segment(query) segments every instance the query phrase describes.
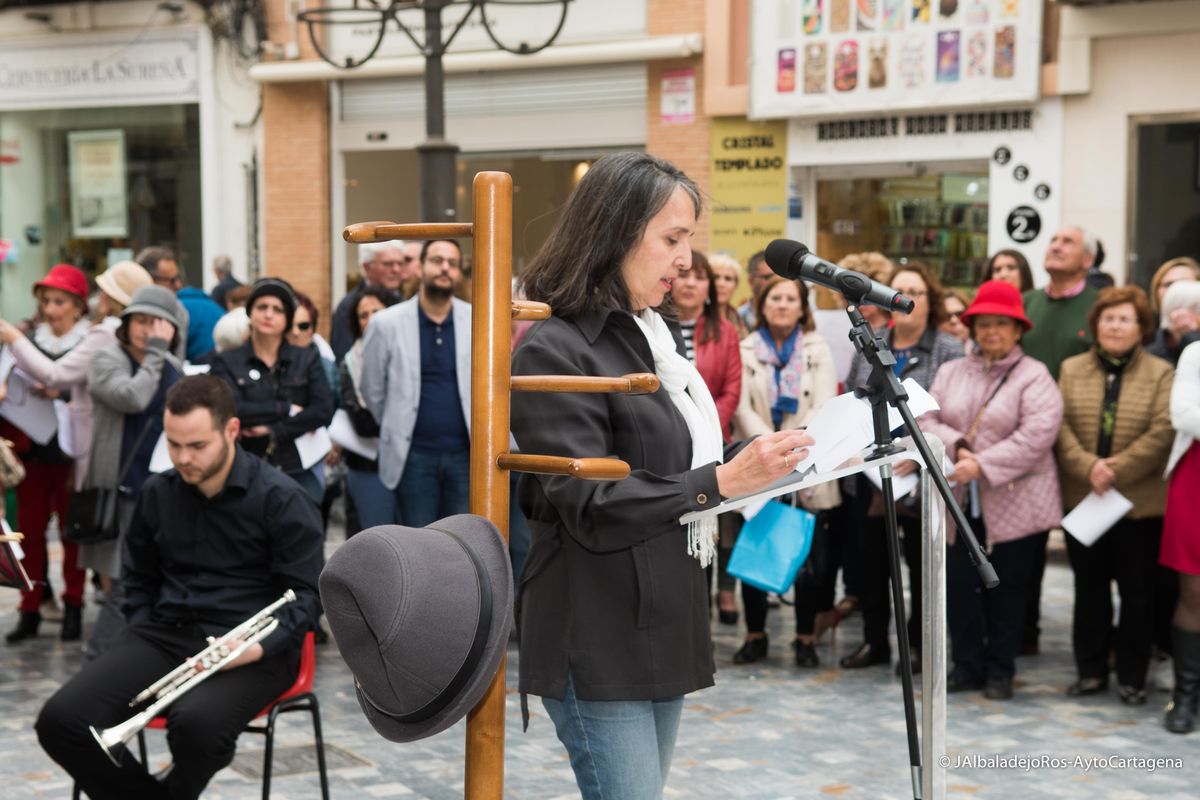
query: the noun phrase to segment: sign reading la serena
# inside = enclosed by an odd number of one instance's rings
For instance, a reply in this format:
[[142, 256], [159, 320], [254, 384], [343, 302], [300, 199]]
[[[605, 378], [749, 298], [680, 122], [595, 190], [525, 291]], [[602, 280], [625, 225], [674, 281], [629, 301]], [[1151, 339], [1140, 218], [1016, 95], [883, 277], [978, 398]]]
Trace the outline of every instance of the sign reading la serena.
[[[786, 121], [759, 122], [733, 118], [717, 118], [712, 121], [710, 142], [712, 194], [710, 252], [730, 254], [745, 268], [750, 256], [765, 247], [768, 241], [785, 236], [788, 175], [786, 153]], [[739, 287], [737, 300], [749, 295], [747, 286], [744, 280]]]
[[194, 29], [177, 29], [167, 33], [151, 32], [133, 43], [106, 36], [64, 36], [18, 43], [6, 43], [0, 54], [0, 110], [46, 107], [50, 98], [54, 107], [78, 107], [195, 101], [199, 99], [199, 33]]

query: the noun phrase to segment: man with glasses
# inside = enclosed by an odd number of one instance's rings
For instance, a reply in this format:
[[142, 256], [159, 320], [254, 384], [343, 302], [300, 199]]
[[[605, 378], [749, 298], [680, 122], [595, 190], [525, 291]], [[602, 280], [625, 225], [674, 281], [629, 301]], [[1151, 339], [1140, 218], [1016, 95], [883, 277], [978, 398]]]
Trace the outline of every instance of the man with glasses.
[[403, 286], [406, 280], [416, 276], [419, 271], [417, 256], [406, 251], [417, 242], [407, 244], [399, 239], [384, 242], [359, 245], [359, 259], [362, 279], [353, 290], [346, 295], [336, 308], [332, 317], [330, 343], [337, 361], [341, 360], [353, 344], [354, 339], [349, 322], [350, 315], [358, 300], [361, 289], [371, 286], [377, 286], [396, 296], [397, 300], [404, 299]]
[[754, 331], [757, 327], [757, 322], [753, 311], [756, 299], [766, 284], [775, 274], [766, 262], [765, 251], [758, 251], [749, 258], [748, 265], [748, 280], [751, 294], [747, 301], [737, 308], [737, 312], [745, 322], [748, 330]]
[[468, 511], [470, 393], [471, 389], [471, 306], [453, 295], [463, 278], [462, 251], [454, 240], [430, 240], [423, 244], [420, 267], [420, 284], [417, 296], [376, 313], [366, 331], [362, 355], [360, 392], [367, 408], [380, 424], [379, 478], [396, 494], [399, 523], [419, 528], [444, 517]]
[[[154, 283], [177, 294], [176, 316], [180, 320], [178, 346], [175, 354], [182, 360], [193, 361], [200, 356], [213, 350], [212, 329], [225, 312], [200, 290], [191, 289], [187, 295], [181, 297], [180, 290], [185, 287], [176, 255], [171, 249], [163, 246], [151, 246], [143, 249], [137, 254], [134, 260], [149, 272]], [[194, 301], [197, 294], [207, 301], [207, 305]], [[194, 306], [200, 316], [193, 321], [191, 313]]]

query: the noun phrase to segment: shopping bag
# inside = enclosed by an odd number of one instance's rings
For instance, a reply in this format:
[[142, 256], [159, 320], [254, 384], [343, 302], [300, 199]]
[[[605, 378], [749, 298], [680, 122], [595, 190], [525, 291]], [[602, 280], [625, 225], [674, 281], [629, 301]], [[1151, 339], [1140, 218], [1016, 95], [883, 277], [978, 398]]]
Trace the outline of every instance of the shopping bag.
[[781, 594], [794, 584], [798, 572], [808, 556], [813, 540], [816, 516], [807, 511], [772, 499], [755, 516], [745, 522], [734, 547], [728, 567], [728, 573], [762, 590]]

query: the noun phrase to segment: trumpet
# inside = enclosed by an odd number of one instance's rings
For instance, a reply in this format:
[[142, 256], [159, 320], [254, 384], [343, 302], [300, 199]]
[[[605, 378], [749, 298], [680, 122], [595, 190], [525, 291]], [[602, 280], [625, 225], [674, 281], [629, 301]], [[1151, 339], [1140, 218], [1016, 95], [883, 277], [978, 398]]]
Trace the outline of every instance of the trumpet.
[[[136, 696], [129, 704], [131, 708], [153, 699], [151, 705], [118, 725], [101, 730], [89, 725], [90, 733], [113, 763], [119, 765], [119, 757], [113, 750], [129, 741], [164, 709], [208, 678], [234, 661], [250, 647], [270, 635], [280, 624], [272, 615], [278, 608], [297, 599], [294, 591], [289, 589], [278, 599], [220, 637], [208, 637], [209, 645]], [[231, 649], [229, 644], [239, 640], [241, 644]]]

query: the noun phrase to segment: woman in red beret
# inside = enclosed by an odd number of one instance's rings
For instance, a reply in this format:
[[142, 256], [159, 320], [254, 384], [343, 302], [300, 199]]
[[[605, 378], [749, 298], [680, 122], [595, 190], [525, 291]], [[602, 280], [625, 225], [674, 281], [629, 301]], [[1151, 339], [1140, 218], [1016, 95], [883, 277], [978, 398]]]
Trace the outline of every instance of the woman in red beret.
[[[6, 437], [15, 440], [27, 477], [16, 489], [19, 527], [25, 536], [23, 565], [35, 587], [33, 591], [21, 593], [18, 626], [5, 636], [8, 643], [16, 643], [36, 635], [41, 621], [40, 607], [47, 574], [46, 531], [51, 514], [56, 513], [60, 521], [66, 519], [71, 481], [74, 447], [60, 439], [60, 431], [43, 444], [31, 439], [26, 433], [5, 423]], [[37, 322], [29, 338], [41, 353], [51, 359], [58, 360], [83, 341], [90, 326], [87, 319], [88, 283], [86, 276], [74, 266], [58, 264], [33, 286], [38, 308]], [[62, 576], [65, 584], [62, 640], [78, 640], [81, 634], [81, 615], [85, 573], [77, 566], [78, 546], [63, 540]], [[62, 393], [30, 378], [25, 384], [33, 395], [48, 400], [59, 400]], [[10, 384], [24, 377], [6, 376]]]

